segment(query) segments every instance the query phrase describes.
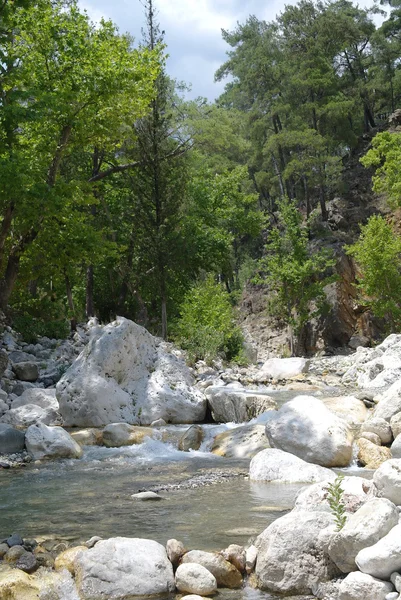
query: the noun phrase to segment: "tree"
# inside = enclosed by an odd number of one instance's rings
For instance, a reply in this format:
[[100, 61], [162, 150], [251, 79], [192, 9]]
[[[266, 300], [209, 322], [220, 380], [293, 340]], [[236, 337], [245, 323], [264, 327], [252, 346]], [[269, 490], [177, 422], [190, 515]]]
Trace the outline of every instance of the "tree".
[[399, 166], [401, 159], [401, 134], [393, 132], [386, 131], [376, 135], [372, 141], [372, 147], [361, 160], [362, 164], [366, 167], [372, 166], [376, 168], [375, 174], [373, 178], [373, 190], [379, 193], [385, 193], [388, 202], [393, 209], [401, 205], [401, 175]]
[[0, 209], [2, 216], [0, 231], [0, 308], [5, 309], [18, 276], [21, 259], [50, 221], [57, 227], [57, 217], [64, 209], [66, 197], [74, 208], [71, 218], [94, 200], [87, 180], [93, 182], [125, 169], [127, 165], [117, 165], [115, 160], [94, 178], [86, 175], [84, 166], [74, 164], [75, 152], [95, 147], [103, 148], [115, 156], [127, 118], [144, 115], [153, 92], [153, 82], [158, 70], [158, 52], [132, 50], [130, 37], [119, 35], [111, 22], [103, 21], [96, 27], [79, 10], [75, 1], [43, 0], [21, 8], [16, 4], [9, 5], [10, 35], [4, 40], [3, 51], [7, 66], [0, 81], [2, 101], [0, 107], [1, 132], [0, 137]]
[[385, 319], [391, 331], [398, 331], [401, 325], [401, 239], [392, 226], [381, 215], [374, 215], [369, 220], [367, 224], [361, 227], [361, 234], [357, 242], [347, 248], [347, 253], [354, 257], [360, 269], [358, 288], [363, 302], [377, 316]]
[[274, 295], [269, 308], [272, 314], [281, 318], [288, 325], [291, 356], [297, 352], [296, 341], [300, 335], [304, 326], [311, 317], [320, 312], [325, 298], [324, 287], [331, 279], [327, 275], [330, 269], [334, 266], [335, 262], [327, 251], [323, 250], [311, 252], [308, 246], [308, 230], [302, 223], [302, 217], [294, 203], [285, 198], [279, 202], [278, 225], [271, 230], [266, 248], [266, 254], [260, 262], [260, 268], [263, 274], [262, 278]]

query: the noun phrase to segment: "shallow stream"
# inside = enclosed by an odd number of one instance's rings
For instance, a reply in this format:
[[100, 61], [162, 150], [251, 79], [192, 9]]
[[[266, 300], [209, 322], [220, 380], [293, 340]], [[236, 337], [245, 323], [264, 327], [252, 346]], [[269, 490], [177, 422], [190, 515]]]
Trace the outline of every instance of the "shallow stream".
[[[31, 464], [20, 470], [0, 471], [0, 539], [15, 531], [26, 537], [54, 537], [76, 542], [84, 541], [96, 534], [105, 538], [119, 536], [151, 538], [163, 544], [170, 538], [181, 539], [189, 549], [220, 550], [232, 543], [244, 544], [264, 530], [269, 524], [292, 508], [297, 493], [304, 485], [250, 482], [247, 476], [250, 461], [223, 458], [210, 454], [209, 447], [214, 435], [236, 425], [206, 426], [206, 440], [199, 451], [181, 452], [176, 449], [176, 440], [189, 426], [169, 426], [167, 441], [148, 439], [142, 444], [123, 448], [86, 447], [82, 460], [63, 460], [40, 464]], [[219, 590], [219, 600], [266, 600], [279, 597], [247, 587], [243, 590]], [[157, 490], [162, 497], [161, 501], [141, 501], [131, 498], [132, 493], [150, 489]]]

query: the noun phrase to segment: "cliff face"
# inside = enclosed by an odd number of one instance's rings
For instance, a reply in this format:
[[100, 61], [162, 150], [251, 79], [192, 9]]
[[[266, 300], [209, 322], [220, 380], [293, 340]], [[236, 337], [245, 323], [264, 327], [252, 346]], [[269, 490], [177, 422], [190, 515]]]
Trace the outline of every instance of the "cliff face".
[[[330, 354], [349, 351], [360, 345], [367, 346], [384, 336], [384, 323], [377, 319], [359, 303], [357, 290], [355, 286], [357, 278], [357, 267], [352, 258], [346, 255], [344, 246], [353, 243], [358, 237], [361, 224], [365, 224], [370, 216], [377, 213], [386, 214], [388, 210], [385, 199], [372, 192], [372, 171], [363, 167], [359, 159], [367, 152], [374, 136], [386, 127], [380, 127], [363, 136], [358, 145], [344, 163], [342, 182], [342, 194], [327, 202], [328, 220], [324, 223], [318, 220], [312, 228], [311, 246], [331, 248], [337, 259], [336, 267], [337, 281], [327, 286], [325, 290], [329, 311], [318, 319], [312, 319], [308, 324], [299, 343], [298, 354], [311, 355], [321, 352]], [[247, 341], [258, 348], [258, 360], [264, 360], [270, 356], [282, 356], [288, 353], [288, 337], [286, 328], [267, 314], [268, 290], [262, 286], [249, 285], [243, 295], [240, 307], [240, 322]]]

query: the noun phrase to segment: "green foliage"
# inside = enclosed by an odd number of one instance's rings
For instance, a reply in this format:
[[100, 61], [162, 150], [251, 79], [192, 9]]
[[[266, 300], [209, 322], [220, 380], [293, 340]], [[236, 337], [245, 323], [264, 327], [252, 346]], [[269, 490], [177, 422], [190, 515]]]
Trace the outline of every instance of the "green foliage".
[[361, 227], [361, 234], [357, 242], [347, 248], [347, 253], [355, 258], [360, 270], [358, 287], [363, 301], [369, 307], [376, 316], [385, 318], [389, 328], [393, 331], [397, 331], [401, 325], [401, 239], [390, 224], [382, 216], [374, 215], [369, 220], [367, 224]]
[[205, 280], [195, 285], [186, 296], [181, 306], [181, 315], [175, 326], [175, 339], [183, 348], [187, 350], [192, 360], [202, 359], [208, 361], [215, 359], [219, 356], [223, 356], [228, 360], [234, 360], [239, 357], [241, 351], [243, 338], [240, 330], [235, 324], [234, 311], [227, 293], [221, 284], [215, 283], [214, 278], [209, 275]]
[[[310, 252], [308, 244], [308, 230], [302, 223], [302, 217], [295, 204], [286, 198], [279, 202], [278, 225], [271, 230], [266, 248], [266, 256], [260, 261], [260, 267], [263, 274], [263, 280], [274, 294], [269, 310], [276, 316], [281, 318], [290, 328], [291, 334], [299, 336], [303, 327], [312, 316], [319, 314], [324, 305], [324, 286], [333, 279], [327, 276], [328, 270], [333, 268], [335, 261], [326, 250]], [[292, 352], [294, 354], [294, 340], [291, 340]]]
[[392, 208], [401, 207], [401, 174], [400, 170], [401, 158], [401, 133], [391, 133], [387, 131], [377, 134], [372, 141], [372, 147], [361, 160], [362, 164], [366, 167], [372, 166], [376, 168], [375, 176], [373, 178], [373, 189], [378, 193], [385, 193], [387, 200]]
[[336, 523], [338, 532], [344, 527], [347, 519], [345, 512], [345, 506], [343, 502], [343, 497], [344, 491], [341, 486], [344, 476], [339, 474], [334, 481], [328, 485], [328, 492], [327, 499]]

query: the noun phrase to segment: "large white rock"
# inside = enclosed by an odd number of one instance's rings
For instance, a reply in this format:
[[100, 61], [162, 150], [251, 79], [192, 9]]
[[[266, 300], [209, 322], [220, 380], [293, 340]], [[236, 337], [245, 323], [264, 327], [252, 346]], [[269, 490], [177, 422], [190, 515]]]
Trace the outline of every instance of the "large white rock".
[[339, 600], [385, 600], [387, 594], [393, 590], [393, 586], [388, 582], [382, 581], [364, 573], [358, 571], [350, 573], [341, 583], [339, 590]]
[[24, 391], [22, 395], [13, 400], [11, 408], [17, 408], [29, 404], [33, 404], [41, 407], [46, 409], [50, 408], [57, 412], [59, 408], [59, 404], [56, 398], [56, 390], [54, 389], [31, 388]]
[[290, 379], [299, 375], [307, 372], [309, 368], [310, 363], [309, 359], [293, 357], [295, 358], [272, 358], [267, 360], [259, 371], [257, 378], [258, 380], [263, 381], [271, 379], [281, 380]]
[[391, 428], [389, 422], [382, 418], [377, 416], [369, 418], [362, 426], [361, 429], [361, 433], [368, 432], [377, 434], [380, 438], [382, 444], [389, 444], [393, 441], [393, 436]]
[[231, 422], [242, 423], [250, 420], [269, 410], [275, 410], [277, 406], [275, 401], [271, 396], [248, 392], [245, 388], [239, 389], [228, 387], [209, 387], [206, 391], [206, 396], [215, 422], [229, 423]]
[[283, 405], [279, 411], [270, 413], [266, 425], [266, 434], [271, 446], [293, 454], [308, 462], [327, 467], [343, 467], [349, 465], [352, 458], [352, 447], [353, 437], [347, 424], [327, 409], [323, 402], [313, 396], [299, 396]]
[[379, 388], [390, 385], [397, 381], [401, 375], [401, 335], [392, 334], [381, 344], [373, 349], [364, 348], [357, 351], [353, 357], [352, 364], [345, 373], [343, 377], [343, 382], [348, 383], [357, 384], [361, 389], [366, 388], [366, 389]]
[[26, 432], [25, 437], [25, 442], [27, 450], [35, 460], [62, 458], [79, 458], [82, 454], [82, 450], [78, 443], [61, 427], [50, 427], [42, 423], [38, 423], [29, 427]]
[[396, 459], [401, 459], [401, 435], [398, 435], [395, 439], [391, 446], [391, 449], [392, 457]]
[[228, 430], [219, 434], [214, 438], [211, 452], [217, 455], [229, 458], [252, 458], [260, 451], [269, 447], [269, 444], [265, 434], [265, 426], [261, 424], [248, 424]]
[[162, 545], [152, 540], [145, 539], [117, 537], [97, 542], [95, 546], [86, 552], [78, 554], [74, 562], [78, 592], [81, 600], [110, 600], [108, 599], [121, 600], [137, 596], [157, 595], [173, 591], [175, 587], [174, 582], [173, 568]]
[[360, 571], [383, 580], [389, 580], [392, 573], [401, 569], [401, 525], [396, 525], [386, 536], [382, 538], [375, 544], [369, 547], [362, 549], [356, 556], [355, 561]]
[[61, 417], [58, 411], [50, 406], [46, 407], [42, 407], [35, 404], [26, 404], [9, 410], [1, 417], [0, 421], [16, 427], [26, 428], [34, 424], [41, 423], [48, 425], [56, 425], [61, 424]]
[[84, 350], [64, 375], [57, 385], [57, 396], [65, 425], [87, 427], [104, 425], [116, 422], [147, 425], [158, 419], [173, 423], [191, 423], [203, 420], [206, 409], [206, 400], [201, 392], [193, 387], [193, 379], [185, 363], [168, 350], [168, 346], [151, 335], [148, 331], [131, 321], [120, 317], [115, 321], [104, 327], [100, 334], [95, 335]]
[[335, 397], [330, 397], [321, 399], [327, 408], [337, 416], [345, 420], [349, 424], [354, 427], [359, 424], [363, 423], [368, 418], [369, 414], [368, 410], [363, 402], [354, 396], [337, 396]]
[[249, 474], [250, 480], [260, 481], [295, 483], [312, 483], [335, 479], [335, 474], [328, 469], [317, 465], [313, 465], [291, 454], [278, 449], [269, 448], [262, 451], [255, 455], [250, 464]]
[[350, 515], [345, 525], [331, 540], [329, 547], [329, 555], [343, 573], [347, 573], [358, 570], [354, 559], [362, 549], [373, 545], [386, 535], [394, 527], [398, 524], [399, 514], [397, 507], [391, 502], [384, 498], [373, 498], [360, 507], [354, 514]]
[[397, 505], [401, 505], [401, 459], [390, 459], [381, 464], [379, 468], [374, 472], [373, 480], [377, 488], [380, 495], [390, 500]]
[[[355, 512], [374, 495], [376, 489], [372, 481], [359, 477], [346, 476], [341, 482], [342, 496], [341, 500], [344, 505], [346, 513], [351, 514]], [[329, 491], [329, 485], [332, 480], [319, 482], [302, 489], [298, 494], [295, 501], [294, 510], [306, 510], [332, 512], [328, 501]]]
[[179, 566], [177, 569], [175, 576], [175, 582], [177, 589], [181, 592], [187, 592], [203, 596], [213, 595], [217, 590], [217, 583], [215, 577], [206, 568], [199, 564], [193, 563], [187, 563]]
[[255, 544], [258, 549], [256, 572], [258, 587], [264, 590], [286, 594], [308, 594], [318, 582], [327, 581], [338, 575], [339, 571], [328, 555], [328, 545], [336, 529], [333, 517], [330, 513], [305, 511], [294, 511], [273, 522], [256, 540]]
[[377, 400], [377, 405], [374, 411], [374, 416], [385, 419], [386, 421], [390, 422], [392, 417], [401, 411], [401, 376], [383, 393], [374, 399]]

